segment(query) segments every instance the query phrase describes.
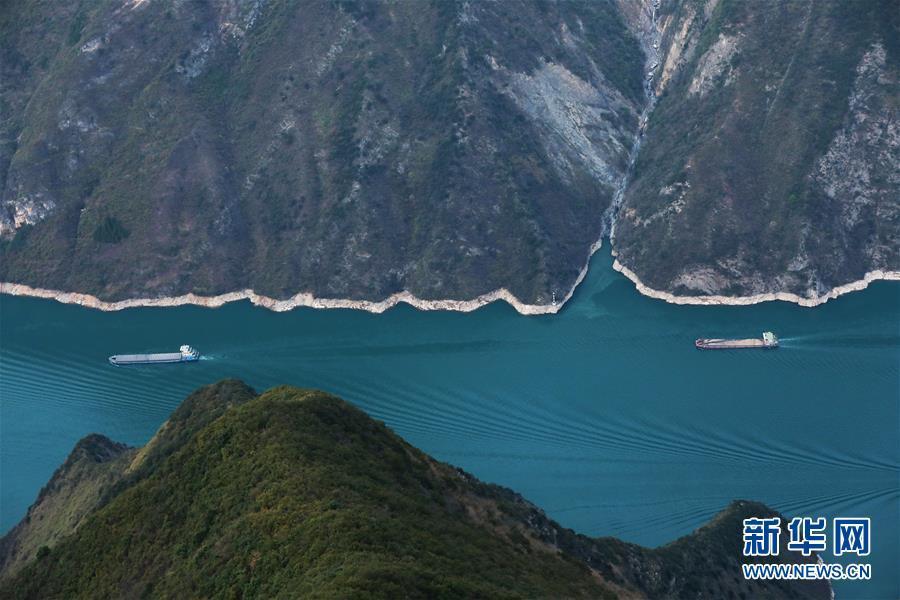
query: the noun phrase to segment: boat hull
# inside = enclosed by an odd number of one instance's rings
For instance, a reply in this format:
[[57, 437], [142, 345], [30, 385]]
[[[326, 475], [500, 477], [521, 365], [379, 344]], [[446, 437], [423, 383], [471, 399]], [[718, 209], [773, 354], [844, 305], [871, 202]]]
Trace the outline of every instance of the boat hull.
[[109, 362], [116, 366], [150, 364], [163, 364], [187, 362], [197, 361], [199, 357], [187, 357], [179, 353], [159, 353], [157, 354], [144, 354], [114, 355], [109, 357]]
[[744, 349], [764, 349], [777, 347], [777, 345], [768, 344], [762, 339], [699, 339], [695, 341], [695, 348], [703, 350], [721, 350]]

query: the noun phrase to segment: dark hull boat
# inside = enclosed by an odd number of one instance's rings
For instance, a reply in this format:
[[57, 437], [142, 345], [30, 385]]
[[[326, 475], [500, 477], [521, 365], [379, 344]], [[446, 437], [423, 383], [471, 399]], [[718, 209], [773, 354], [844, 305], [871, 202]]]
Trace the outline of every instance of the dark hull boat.
[[779, 344], [777, 336], [771, 332], [764, 332], [761, 338], [738, 339], [702, 338], [695, 340], [695, 347], [699, 349], [734, 349], [777, 348]]

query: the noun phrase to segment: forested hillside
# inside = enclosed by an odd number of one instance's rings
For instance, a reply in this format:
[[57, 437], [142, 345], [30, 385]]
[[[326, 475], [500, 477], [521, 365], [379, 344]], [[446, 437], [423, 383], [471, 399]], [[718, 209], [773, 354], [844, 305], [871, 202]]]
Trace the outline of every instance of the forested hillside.
[[[45, 488], [23, 522], [0, 541], [0, 598], [260, 597], [340, 597], [679, 598], [831, 598], [828, 582], [748, 581], [740, 577], [742, 518], [776, 514], [758, 503], [735, 501], [699, 531], [658, 549], [647, 549], [611, 538], [590, 538], [563, 528], [513, 491], [483, 482], [412, 447], [386, 427], [340, 399], [317, 391], [280, 386], [257, 396], [248, 386], [233, 380], [202, 388], [187, 398], [144, 448], [129, 451], [95, 435], [83, 440]], [[776, 560], [791, 562], [818, 560], [782, 549]], [[94, 493], [72, 494], [74, 488]]]

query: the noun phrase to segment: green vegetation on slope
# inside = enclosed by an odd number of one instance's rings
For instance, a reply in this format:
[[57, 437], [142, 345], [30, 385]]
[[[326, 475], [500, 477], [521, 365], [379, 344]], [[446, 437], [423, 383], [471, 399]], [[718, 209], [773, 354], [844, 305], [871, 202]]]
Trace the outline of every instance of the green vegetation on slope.
[[76, 530], [86, 518], [126, 488], [156, 468], [161, 462], [229, 408], [245, 402], [257, 396], [253, 390], [241, 382], [231, 380], [199, 389], [185, 399], [146, 445], [139, 449], [130, 448], [98, 434], [90, 434], [78, 442], [63, 465], [55, 472], [21, 522], [0, 540], [0, 573], [8, 576]]
[[[0, 280], [87, 293], [109, 300], [194, 293], [209, 295], [248, 288], [281, 299], [305, 290], [321, 297], [380, 299], [405, 289], [422, 298], [471, 298], [503, 286], [525, 302], [546, 303], [566, 293], [577, 277], [626, 169], [645, 106], [642, 41], [648, 49], [656, 41], [644, 6], [612, 0], [517, 0], [469, 3], [463, 0], [200, 2], [180, 3], [14, 0], [0, 19]], [[652, 287], [682, 294], [745, 294], [786, 291], [811, 297], [877, 269], [900, 269], [900, 136], [896, 128], [900, 82], [900, 14], [891, 0], [865, 2], [664, 0], [656, 26], [663, 29], [656, 89], [659, 94], [614, 232], [619, 259]]]
[[[641, 49], [612, 2], [537, 0], [479, 3], [450, 0], [263, 2], [118, 3], [85, 1], [67, 4], [18, 0], [0, 15], [4, 118], [0, 139], [0, 280], [90, 293], [106, 299], [197, 293], [214, 294], [248, 288], [278, 298], [309, 290], [319, 296], [381, 299], [404, 288], [428, 298], [467, 298], [504, 286], [526, 301], [546, 301], [574, 283], [613, 194], [608, 182], [598, 184], [587, 157], [595, 153], [609, 164], [609, 178], [620, 175], [641, 104]], [[542, 86], [538, 74], [550, 65], [564, 75], [569, 89]], [[560, 133], [568, 125], [590, 141]], [[623, 145], [612, 144], [603, 131], [608, 128]], [[544, 122], [550, 114], [569, 123]]]
[[452, 498], [462, 479], [454, 470], [439, 466], [357, 410], [326, 394], [277, 387], [255, 400], [230, 411], [194, 436], [144, 479], [128, 488], [101, 510], [69, 540], [55, 547], [5, 588], [4, 595], [40, 597], [179, 596], [189, 590], [192, 595], [206, 597], [400, 596], [410, 591], [422, 596], [595, 596], [603, 592], [586, 567], [562, 559], [554, 553], [531, 548], [523, 536], [518, 543], [490, 534], [465, 518], [465, 509]]
[[[670, 2], [665, 58], [679, 56], [684, 65], [672, 71], [650, 120], [616, 229], [615, 244], [621, 261], [652, 287], [680, 293], [742, 295], [780, 290], [810, 296], [862, 277], [869, 269], [900, 269], [900, 137], [896, 129], [900, 83], [900, 14], [892, 1], [852, 2], [750, 2], [745, 1]], [[683, 44], [672, 40], [681, 31], [688, 31]]]
[[[735, 579], [740, 516], [773, 514], [760, 504], [735, 503], [709, 526], [660, 550], [649, 550], [611, 539], [591, 539], [562, 528], [512, 491], [484, 483], [411, 447], [387, 428], [341, 400], [321, 392], [279, 386], [257, 397], [241, 382], [227, 381], [194, 392], [142, 450], [129, 454], [126, 471], [73, 530], [45, 545], [38, 531], [24, 538], [13, 532], [2, 541], [3, 547], [24, 539], [41, 550], [13, 557], [28, 565], [20, 571], [3, 570], [0, 598], [197, 597], [676, 597], [743, 594], [808, 598], [828, 598], [828, 585], [742, 583]], [[47, 503], [43, 493], [38, 502], [64, 512], [68, 508], [59, 501]], [[783, 551], [782, 560], [803, 560]]]
[[97, 434], [92, 434], [79, 441], [65, 462], [53, 475], [50, 481], [40, 492], [37, 499], [22, 521], [0, 540], [0, 572], [5, 576], [16, 572], [34, 558], [43, 556], [54, 545], [77, 529], [85, 519], [102, 503], [102, 499], [119, 483], [125, 470], [136, 450]]

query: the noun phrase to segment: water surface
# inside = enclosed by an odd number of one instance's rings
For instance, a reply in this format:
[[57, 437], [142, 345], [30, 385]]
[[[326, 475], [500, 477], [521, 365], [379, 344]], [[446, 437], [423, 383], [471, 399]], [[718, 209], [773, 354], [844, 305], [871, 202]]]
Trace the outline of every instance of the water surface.
[[[133, 445], [144, 444], [190, 390], [226, 377], [240, 377], [259, 390], [282, 383], [326, 389], [354, 402], [426, 452], [522, 493], [564, 525], [590, 535], [610, 535], [654, 546], [690, 532], [735, 498], [758, 499], [791, 516], [872, 516], [874, 582], [838, 585], [838, 591], [851, 596], [900, 597], [900, 527], [900, 284], [881, 282], [812, 310], [780, 302], [746, 307], [674, 306], [638, 295], [631, 283], [610, 268], [611, 258], [603, 250], [596, 255], [587, 278], [565, 310], [557, 316], [523, 317], [502, 303], [467, 314], [423, 312], [402, 305], [379, 316], [350, 310], [270, 312], [242, 302], [219, 308], [144, 308], [108, 313], [37, 299], [0, 296], [0, 527], [4, 531], [16, 523], [79, 438], [94, 431]], [[117, 368], [106, 364], [108, 354], [173, 350], [183, 343], [191, 343], [207, 356], [198, 364]], [[699, 352], [691, 346], [695, 337], [748, 337], [770, 329], [782, 336], [783, 347], [774, 351]]]

